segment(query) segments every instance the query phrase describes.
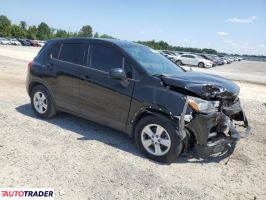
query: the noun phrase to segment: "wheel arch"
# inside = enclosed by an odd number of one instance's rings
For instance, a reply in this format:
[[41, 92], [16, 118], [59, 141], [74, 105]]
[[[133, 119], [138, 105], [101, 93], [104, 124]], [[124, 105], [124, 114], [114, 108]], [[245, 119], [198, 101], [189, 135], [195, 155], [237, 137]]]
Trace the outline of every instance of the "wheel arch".
[[50, 95], [52, 100], [55, 104], [56, 106], [56, 103], [53, 93], [51, 89], [48, 85], [48, 83], [47, 85], [44, 81], [37, 79], [36, 80], [32, 80], [29, 85], [28, 90], [29, 95], [31, 96], [31, 93], [34, 88], [40, 85], [44, 87], [48, 90], [49, 94]]
[[205, 67], [205, 63], [203, 61], [199, 61], [198, 63], [198, 67], [202, 62], [203, 66], [204, 67]]
[[39, 85], [40, 85], [44, 86], [49, 92], [51, 96], [52, 95], [53, 98], [53, 94], [51, 89], [48, 85], [48, 83], [47, 85], [44, 81], [37, 79], [36, 80], [32, 80], [29, 85], [28, 90], [29, 95], [30, 95], [33, 89], [34, 88]]
[[182, 65], [183, 64], [182, 60], [178, 58], [179, 59], [176, 59], [175, 63], [177, 64], [179, 61]]
[[36, 81], [33, 81], [35, 82], [31, 82], [29, 85], [29, 87], [28, 91], [29, 95], [30, 95], [33, 89], [39, 85], [41, 85], [45, 87], [46, 86], [41, 83]]
[[142, 110], [141, 112], [137, 113], [136, 118], [135, 116], [133, 123], [131, 120], [131, 131], [129, 132], [130, 136], [134, 138], [135, 134], [135, 130], [136, 126], [144, 117], [149, 116], [156, 116], [164, 119], [165, 120], [169, 121], [176, 124], [178, 127], [178, 119], [173, 117], [171, 113], [163, 112], [165, 111], [149, 108]]

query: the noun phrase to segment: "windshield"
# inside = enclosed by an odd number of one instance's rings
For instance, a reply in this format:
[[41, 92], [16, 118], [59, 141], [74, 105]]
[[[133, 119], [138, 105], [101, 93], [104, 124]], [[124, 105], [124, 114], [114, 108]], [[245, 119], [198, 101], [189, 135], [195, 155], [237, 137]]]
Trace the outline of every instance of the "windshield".
[[125, 51], [131, 55], [150, 75], [174, 74], [182, 72], [184, 72], [184, 70], [179, 67], [156, 51], [148, 47], [142, 46], [126, 46], [128, 47], [124, 47]]

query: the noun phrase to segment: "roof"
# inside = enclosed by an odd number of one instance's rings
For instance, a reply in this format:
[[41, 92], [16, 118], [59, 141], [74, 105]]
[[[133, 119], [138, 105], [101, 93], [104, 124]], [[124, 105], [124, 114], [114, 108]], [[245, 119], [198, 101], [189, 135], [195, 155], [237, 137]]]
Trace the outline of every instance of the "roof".
[[86, 38], [80, 37], [82, 38], [66, 38], [52, 39], [49, 41], [60, 42], [66, 41], [71, 42], [82, 42], [91, 41], [95, 41], [102, 42], [100, 41], [111, 43], [121, 47], [136, 46], [144, 46], [144, 45], [136, 43], [137, 42], [125, 41], [117, 39], [98, 38]]

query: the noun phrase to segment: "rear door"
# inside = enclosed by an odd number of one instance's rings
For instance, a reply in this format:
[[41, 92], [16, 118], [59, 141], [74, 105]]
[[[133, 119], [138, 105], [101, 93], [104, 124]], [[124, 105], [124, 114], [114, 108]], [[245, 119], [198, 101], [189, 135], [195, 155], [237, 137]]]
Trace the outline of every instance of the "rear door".
[[84, 64], [85, 50], [85, 44], [81, 43], [59, 43], [53, 48], [55, 48], [52, 52], [51, 58], [51, 62], [49, 64], [54, 72], [54, 76], [50, 83], [52, 87], [55, 99], [58, 106], [63, 108], [74, 112], [79, 113], [79, 77], [80, 71]]
[[[127, 120], [130, 107], [132, 92], [133, 92], [134, 82], [132, 79], [134, 75], [133, 69], [128, 61], [119, 50], [118, 48], [108, 44], [91, 43], [89, 46], [89, 50], [88, 67], [82, 69], [81, 73], [80, 92], [81, 113], [91, 119], [100, 123], [122, 131], [124, 131]], [[108, 78], [108, 72], [114, 68], [124, 68], [129, 80], [122, 82], [119, 80], [115, 80]]]

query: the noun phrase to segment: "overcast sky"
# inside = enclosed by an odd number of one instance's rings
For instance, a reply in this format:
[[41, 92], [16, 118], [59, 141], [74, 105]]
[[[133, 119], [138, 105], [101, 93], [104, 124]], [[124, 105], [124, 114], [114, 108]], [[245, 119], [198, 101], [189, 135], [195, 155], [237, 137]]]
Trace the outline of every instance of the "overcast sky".
[[89, 24], [93, 29], [101, 34], [105, 33], [124, 40], [163, 40], [172, 45], [177, 45], [186, 47], [213, 48], [221, 52], [247, 54], [266, 55], [266, 0], [169, 0], [99, 0], [95, 1], [85, 0], [66, 1], [58, 0], [47, 0], [43, 1], [25, 0], [0, 0], [0, 14], [6, 15], [14, 23], [18, 23], [22, 20], [26, 21], [29, 25], [38, 25], [42, 20], [50, 26], [54, 28], [61, 28], [73, 31], [78, 31], [81, 26]]

